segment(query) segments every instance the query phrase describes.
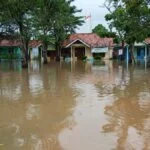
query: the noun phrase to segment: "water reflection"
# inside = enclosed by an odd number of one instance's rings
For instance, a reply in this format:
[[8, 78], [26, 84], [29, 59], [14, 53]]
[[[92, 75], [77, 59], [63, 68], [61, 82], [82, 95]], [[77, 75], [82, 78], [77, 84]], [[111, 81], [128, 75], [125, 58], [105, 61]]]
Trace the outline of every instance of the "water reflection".
[[114, 149], [120, 150], [121, 149], [142, 149], [146, 150], [150, 149], [149, 139], [150, 141], [150, 81], [149, 76], [150, 70], [145, 71], [144, 68], [137, 68], [133, 66], [129, 66], [128, 71], [123, 64], [119, 64], [111, 61], [99, 62], [81, 62], [79, 61], [67, 63], [63, 62], [58, 63], [54, 62], [50, 62], [48, 65], [44, 65], [39, 62], [34, 61], [29, 64], [29, 69], [15, 69], [20, 67], [20, 63], [9, 64], [8, 62], [4, 62], [0, 63], [0, 148], [6, 149], [37, 150], [89, 150], [93, 149], [96, 150], [103, 149], [107, 150]]
[[9, 61], [7, 60], [0, 60], [0, 72], [3, 71], [4, 72], [8, 72], [12, 70], [14, 71], [21, 72], [22, 71], [21, 62], [19, 59], [18, 61], [14, 60]]
[[[65, 127], [69, 127], [74, 125], [69, 116], [71, 116], [73, 107], [75, 103], [73, 96], [73, 92], [69, 85], [67, 80], [68, 72], [66, 71], [61, 72], [60, 65], [55, 63], [56, 64], [50, 64], [47, 66], [38, 67], [34, 67], [31, 63], [31, 68], [22, 70], [22, 72], [11, 71], [11, 73], [1, 70], [0, 87], [0, 136], [0, 143], [4, 149], [23, 149], [27, 150], [33, 149], [38, 150], [54, 150], [61, 149], [58, 139], [58, 135], [60, 131]], [[15, 100], [17, 96], [17, 101]], [[37, 64], [34, 66], [38, 66]], [[62, 87], [59, 86], [62, 85]], [[33, 62], [34, 63], [38, 62]]]
[[[123, 89], [118, 87], [113, 88], [113, 93], [117, 94], [118, 99], [111, 104], [106, 106], [105, 105], [105, 109], [104, 113], [108, 116], [108, 123], [104, 125], [103, 126], [103, 131], [104, 133], [108, 133], [113, 132], [117, 134], [117, 147], [114, 149], [140, 149], [138, 150], [145, 149], [149, 149], [150, 147], [149, 141], [150, 139], [150, 127], [149, 129], [145, 128], [146, 124], [149, 124], [150, 114], [150, 100], [149, 94], [150, 92], [150, 81], [147, 77], [148, 74], [146, 74], [141, 71], [137, 70], [133, 70], [131, 69], [129, 73], [130, 73], [129, 77], [127, 78], [129, 79], [128, 83]], [[144, 105], [147, 107], [140, 107]], [[144, 133], [149, 133], [147, 134]]]
[[[73, 82], [73, 87], [78, 91], [78, 95], [76, 95], [76, 100], [77, 104], [74, 110], [73, 116], [76, 121], [76, 125], [74, 127], [71, 131], [66, 129], [60, 134], [60, 140], [64, 146], [64, 149], [69, 149], [73, 150], [80, 149], [84, 149], [88, 150], [93, 149], [121, 149], [150, 149], [149, 143], [150, 137], [150, 110], [150, 99], [149, 95], [150, 91], [150, 81], [148, 77], [149, 71], [145, 72], [134, 67], [135, 66], [130, 66], [128, 71], [123, 65], [119, 65], [115, 63], [108, 62], [103, 65], [95, 65], [90, 67], [91, 71], [84, 71], [84, 76], [82, 76]], [[68, 138], [70, 143], [68, 146], [67, 142]], [[72, 72], [76, 74], [76, 71]]]

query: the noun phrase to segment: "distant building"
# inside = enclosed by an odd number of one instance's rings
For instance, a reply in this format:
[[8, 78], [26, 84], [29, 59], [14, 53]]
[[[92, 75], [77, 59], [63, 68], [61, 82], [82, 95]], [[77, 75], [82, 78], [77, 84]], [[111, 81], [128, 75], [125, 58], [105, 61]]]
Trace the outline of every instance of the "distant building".
[[53, 59], [53, 61], [56, 57], [56, 51], [55, 44], [49, 44], [48, 47], [47, 52], [47, 56], [51, 58], [49, 59]]
[[[144, 61], [146, 59], [150, 59], [150, 38], [145, 39], [143, 42], [137, 42], [139, 43], [135, 42], [134, 44], [134, 48], [133, 55], [136, 62]], [[131, 59], [131, 47], [126, 44], [125, 43], [125, 47], [123, 51], [121, 47], [122, 46], [117, 46], [117, 44], [114, 48], [113, 52], [114, 56], [113, 54], [114, 58], [122, 59], [120, 58], [122, 58], [126, 60], [127, 58], [127, 54], [130, 61]], [[127, 45], [129, 49], [128, 53], [127, 51]], [[122, 54], [118, 53], [121, 51], [119, 50], [122, 50]]]
[[93, 33], [81, 33], [77, 34], [73, 34], [68, 37], [68, 39], [64, 42], [63, 49], [61, 51], [61, 55], [63, 58], [66, 57], [71, 57], [73, 59], [78, 60], [76, 59], [81, 59], [86, 56], [89, 59], [94, 58], [92, 57], [98, 56], [102, 57], [104, 59], [108, 59], [112, 58], [113, 46], [114, 46], [112, 38], [101, 38], [97, 35]]
[[[1, 39], [0, 42], [0, 59], [21, 59], [23, 58], [23, 54], [21, 49], [22, 45], [22, 42], [20, 40], [16, 39]], [[31, 40], [29, 43], [29, 48], [28, 52], [30, 59], [37, 59], [42, 58], [42, 42], [37, 40]]]
[[29, 43], [29, 55], [30, 59], [42, 59], [42, 42], [38, 40], [31, 40]]
[[8, 40], [2, 39], [4, 40], [0, 40], [0, 59], [21, 59], [22, 57], [22, 53], [20, 48], [21, 44], [22, 43], [18, 40]]
[[150, 57], [150, 38], [148, 38], [143, 41], [144, 42], [139, 43], [135, 43], [134, 56], [136, 59], [137, 60], [142, 60], [146, 58]]

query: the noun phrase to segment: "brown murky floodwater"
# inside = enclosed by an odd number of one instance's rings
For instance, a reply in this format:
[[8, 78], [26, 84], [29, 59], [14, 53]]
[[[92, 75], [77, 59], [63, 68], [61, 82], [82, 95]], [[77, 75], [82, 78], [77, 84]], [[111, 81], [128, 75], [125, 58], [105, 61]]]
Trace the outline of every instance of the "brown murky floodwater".
[[74, 63], [59, 63], [51, 62], [47, 65], [44, 66], [36, 62], [31, 62], [29, 68], [22, 70], [19, 62], [1, 62], [0, 65], [0, 150], [150, 150], [150, 69], [145, 70], [143, 67], [130, 67], [127, 69], [122, 65], [118, 65], [117, 63], [109, 62], [94, 64], [78, 62]]

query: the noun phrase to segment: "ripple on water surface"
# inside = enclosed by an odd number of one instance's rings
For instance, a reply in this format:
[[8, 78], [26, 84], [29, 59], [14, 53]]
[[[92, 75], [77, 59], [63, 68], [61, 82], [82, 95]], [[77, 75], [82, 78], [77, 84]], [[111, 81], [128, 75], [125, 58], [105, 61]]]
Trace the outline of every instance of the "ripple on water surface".
[[10, 65], [9, 63], [0, 63], [0, 150], [1, 146], [5, 150], [11, 149], [18, 150], [90, 150], [92, 149], [97, 150], [102, 149], [107, 150], [114, 149], [118, 150], [125, 149], [140, 149], [150, 150], [149, 140], [150, 142], [150, 77], [149, 79], [150, 70], [145, 71], [140, 68], [129, 67], [128, 70], [123, 66], [111, 61], [101, 63], [77, 62], [68, 63], [62, 62], [58, 63], [54, 62], [49, 62], [47, 66], [34, 61], [29, 64], [29, 69], [20, 69], [19, 63], [15, 63]]

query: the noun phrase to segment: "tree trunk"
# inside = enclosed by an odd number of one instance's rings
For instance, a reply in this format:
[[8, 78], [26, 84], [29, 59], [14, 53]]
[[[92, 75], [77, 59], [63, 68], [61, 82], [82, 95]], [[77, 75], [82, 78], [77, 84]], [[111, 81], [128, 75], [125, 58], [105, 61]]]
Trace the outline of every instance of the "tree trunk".
[[58, 43], [56, 43], [56, 61], [60, 61], [60, 47]]
[[23, 41], [23, 51], [24, 55], [22, 65], [23, 68], [28, 68], [28, 41], [26, 42]]
[[[122, 42], [122, 46], [121, 44], [122, 50], [122, 51], [124, 54], [124, 47], [125, 43], [123, 39]], [[125, 60], [125, 57], [124, 59], [123, 54], [122, 55], [121, 60]]]
[[130, 50], [131, 54], [131, 59], [132, 63], [136, 64], [136, 63], [134, 55], [134, 44], [131, 44], [131, 52]]
[[46, 64], [48, 63], [47, 58], [47, 47], [48, 47], [46, 43], [44, 43], [43, 48], [43, 63]]
[[22, 46], [23, 56], [22, 67], [24, 68], [28, 68], [28, 46], [29, 40], [26, 40], [24, 34], [23, 27], [23, 23], [22, 22], [18, 22], [19, 25], [20, 37], [21, 35], [20, 39], [21, 37]]

